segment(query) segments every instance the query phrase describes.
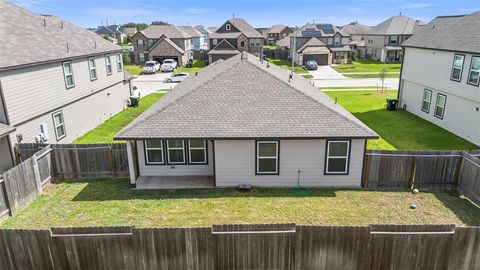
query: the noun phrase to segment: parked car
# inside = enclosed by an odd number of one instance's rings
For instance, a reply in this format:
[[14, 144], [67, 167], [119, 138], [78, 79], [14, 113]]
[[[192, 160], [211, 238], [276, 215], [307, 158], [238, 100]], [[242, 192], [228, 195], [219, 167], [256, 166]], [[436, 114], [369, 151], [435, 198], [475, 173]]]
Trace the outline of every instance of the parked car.
[[164, 72], [173, 72], [177, 67], [177, 62], [175, 60], [171, 59], [165, 59], [162, 64], [161, 67], [161, 71]]
[[164, 80], [168, 83], [176, 82], [180, 82], [184, 80], [185, 78], [189, 76], [189, 74], [187, 73], [177, 73], [175, 74], [174, 74], [170, 77], [168, 77]]
[[159, 71], [160, 69], [160, 63], [156, 61], [147, 61], [144, 66], [143, 69], [143, 73], [146, 74], [151, 73], [155, 73]]
[[318, 69], [318, 65], [316, 61], [312, 60], [307, 61], [304, 65], [304, 68], [307, 70], [316, 70]]

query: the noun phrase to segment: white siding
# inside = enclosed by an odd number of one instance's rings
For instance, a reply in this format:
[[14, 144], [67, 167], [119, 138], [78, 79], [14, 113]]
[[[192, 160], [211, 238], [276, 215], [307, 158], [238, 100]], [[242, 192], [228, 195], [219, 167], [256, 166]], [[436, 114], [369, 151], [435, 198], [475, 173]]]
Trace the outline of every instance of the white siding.
[[317, 187], [339, 186], [348, 187], [360, 187], [362, 171], [364, 148], [364, 144], [365, 140], [361, 139], [352, 140], [349, 175], [324, 175], [324, 169], [326, 145], [326, 140], [280, 140], [280, 156], [279, 175], [255, 175], [255, 140], [227, 140], [215, 141], [215, 159], [216, 181], [217, 186], [236, 186], [240, 184], [249, 184], [254, 186], [277, 187], [293, 187], [297, 185], [298, 170], [301, 170], [300, 182], [302, 186]]
[[[137, 141], [137, 148], [139, 167], [140, 176], [187, 176], [192, 175], [213, 176], [213, 159], [212, 142], [210, 141], [207, 142], [208, 152], [208, 164], [206, 165], [146, 165], [145, 161], [144, 146], [143, 141]], [[163, 150], [166, 151], [166, 149]]]
[[9, 150], [8, 141], [8, 137], [3, 137], [1, 138], [0, 139], [0, 173], [9, 169], [13, 166], [10, 149]]
[[[0, 123], [5, 123], [3, 124], [7, 123], [7, 119], [5, 113], [5, 107], [2, 100], [1, 96], [0, 97]], [[1, 95], [1, 87], [0, 89], [0, 95]]]
[[[461, 82], [458, 82], [450, 80], [454, 52], [437, 51], [421, 49], [407, 48], [406, 50], [402, 75], [402, 82], [401, 86], [402, 90], [400, 100], [401, 105], [406, 105], [407, 110], [480, 146], [480, 87], [466, 84], [472, 54], [466, 54], [463, 72]], [[443, 120], [434, 116], [435, 103], [438, 92], [447, 96], [446, 105]], [[423, 92], [425, 88], [433, 91], [429, 114], [421, 111], [421, 107]]]

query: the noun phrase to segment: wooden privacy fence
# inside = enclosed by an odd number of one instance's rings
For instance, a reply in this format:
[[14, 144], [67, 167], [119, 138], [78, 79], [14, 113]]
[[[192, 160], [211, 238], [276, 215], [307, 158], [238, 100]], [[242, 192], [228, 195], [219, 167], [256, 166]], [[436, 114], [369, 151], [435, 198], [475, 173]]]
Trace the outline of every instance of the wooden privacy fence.
[[120, 227], [85, 228], [53, 228], [49, 230], [0, 230], [0, 269], [223, 269], [313, 269], [317, 270], [330, 269], [416, 269], [457, 270], [478, 269], [480, 262], [480, 228], [456, 227], [452, 225], [378, 225], [355, 227], [327, 226], [297, 226], [293, 224], [278, 224], [274, 225], [220, 225], [209, 228], [142, 228]]

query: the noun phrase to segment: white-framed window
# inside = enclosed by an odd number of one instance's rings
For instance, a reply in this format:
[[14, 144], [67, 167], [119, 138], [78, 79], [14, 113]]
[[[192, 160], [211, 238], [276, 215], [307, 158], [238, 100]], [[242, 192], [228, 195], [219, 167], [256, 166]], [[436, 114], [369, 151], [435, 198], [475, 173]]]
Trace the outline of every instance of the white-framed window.
[[279, 141], [256, 141], [256, 175], [273, 175], [279, 173]]
[[137, 47], [142, 48], [144, 47], [144, 40], [142, 39], [138, 39], [137, 42]]
[[344, 52], [336, 52], [335, 55], [335, 60], [343, 60], [345, 55]]
[[437, 94], [434, 116], [438, 118], [443, 119], [445, 110], [447, 96], [443, 94]]
[[112, 73], [112, 67], [111, 58], [110, 54], [109, 54], [105, 55], [105, 57], [106, 69], [107, 75], [111, 75]]
[[56, 137], [57, 141], [60, 140], [66, 136], [66, 132], [65, 127], [63, 115], [62, 111], [58, 111], [58, 112], [53, 113], [52, 118], [53, 116], [53, 121]]
[[74, 79], [73, 70], [71, 61], [67, 61], [62, 63], [64, 76], [65, 84], [67, 89], [75, 86]]
[[469, 74], [468, 78], [467, 83], [472, 85], [479, 86], [480, 82], [480, 56], [472, 56], [470, 67]]
[[422, 102], [421, 110], [427, 113], [429, 113], [431, 100], [432, 95], [432, 91], [427, 89], [424, 89], [423, 95]]
[[217, 45], [218, 41], [217, 39], [213, 39], [212, 42], [213, 45]]
[[189, 163], [192, 164], [207, 164], [207, 142], [204, 140], [189, 140], [188, 142], [189, 154]]
[[144, 62], [145, 61], [145, 57], [144, 53], [138, 53], [138, 56], [139, 62]]
[[464, 60], [465, 56], [466, 55], [456, 54], [455, 53], [452, 68], [451, 76], [451, 80], [459, 82], [461, 81], [462, 73], [464, 64]]
[[146, 140], [145, 142], [144, 140], [145, 152], [145, 159], [146, 165], [160, 165], [165, 164], [164, 159], [163, 141], [161, 140]]
[[250, 47], [261, 47], [261, 45], [262, 39], [258, 38], [253, 38], [251, 39], [250, 40]]
[[231, 25], [230, 24], [226, 24], [226, 29], [227, 31], [231, 30]]
[[389, 44], [394, 44], [395, 46], [398, 42], [398, 36], [389, 36]]
[[122, 62], [122, 57], [120, 53], [118, 53], [116, 54], [117, 70], [118, 72], [122, 71], [123, 67]]
[[348, 174], [349, 164], [350, 144], [350, 140], [328, 140], [327, 143], [327, 148], [325, 170], [325, 175], [332, 174], [337, 174], [344, 175]]
[[88, 59], [89, 73], [91, 82], [92, 81], [97, 79], [97, 77], [96, 66], [95, 59], [96, 58], [92, 57]]
[[334, 46], [340, 46], [341, 44], [341, 37], [339, 36], [335, 36], [334, 39]]
[[149, 46], [153, 45], [154, 41], [154, 39], [148, 39], [148, 44]]
[[167, 159], [169, 164], [184, 164], [186, 163], [185, 152], [185, 142], [182, 140], [167, 140]]

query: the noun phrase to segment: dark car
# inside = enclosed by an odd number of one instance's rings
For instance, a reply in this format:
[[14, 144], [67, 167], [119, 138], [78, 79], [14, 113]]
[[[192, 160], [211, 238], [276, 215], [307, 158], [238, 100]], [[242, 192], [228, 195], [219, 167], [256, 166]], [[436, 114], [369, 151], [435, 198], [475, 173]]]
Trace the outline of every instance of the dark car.
[[318, 69], [318, 65], [316, 61], [312, 60], [307, 61], [304, 65], [304, 68], [307, 70], [316, 70]]

